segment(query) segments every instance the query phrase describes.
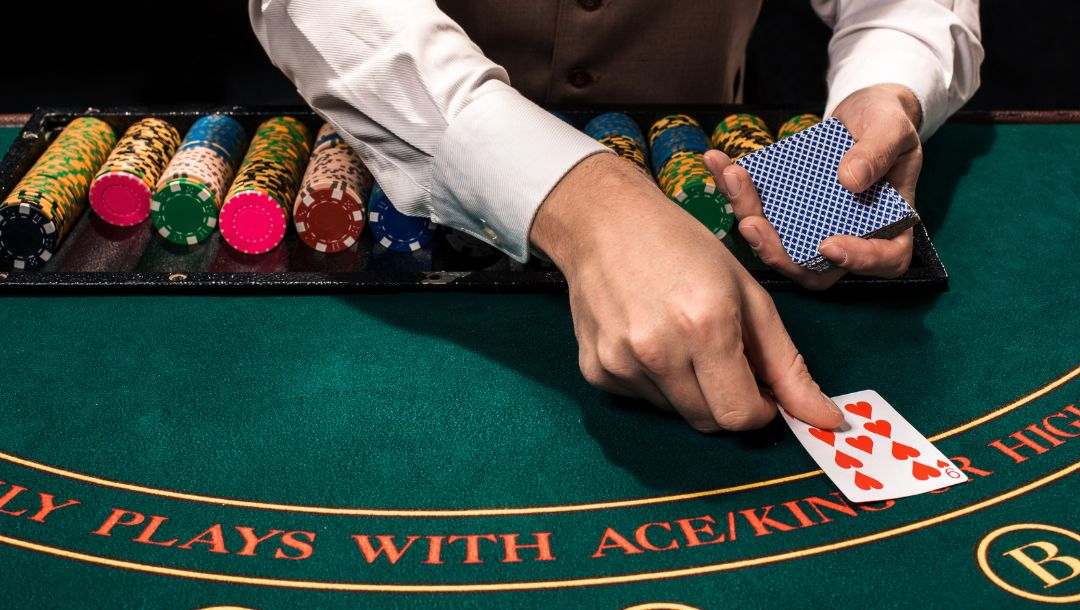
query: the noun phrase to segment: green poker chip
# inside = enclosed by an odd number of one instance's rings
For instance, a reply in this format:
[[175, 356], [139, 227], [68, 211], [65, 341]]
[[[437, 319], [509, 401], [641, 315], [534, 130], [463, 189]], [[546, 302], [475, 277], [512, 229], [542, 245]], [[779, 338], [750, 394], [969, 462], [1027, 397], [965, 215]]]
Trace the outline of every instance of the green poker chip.
[[717, 190], [715, 184], [710, 180], [692, 179], [682, 185], [680, 189], [671, 194], [671, 198], [681, 207], [707, 227], [713, 234], [722, 239], [732, 230], [735, 222], [735, 217], [732, 206], [726, 197]]
[[183, 245], [193, 245], [203, 242], [213, 234], [217, 227], [219, 210], [213, 190], [203, 183], [186, 178], [179, 178], [167, 181], [151, 199], [151, 219], [159, 234], [170, 242]]

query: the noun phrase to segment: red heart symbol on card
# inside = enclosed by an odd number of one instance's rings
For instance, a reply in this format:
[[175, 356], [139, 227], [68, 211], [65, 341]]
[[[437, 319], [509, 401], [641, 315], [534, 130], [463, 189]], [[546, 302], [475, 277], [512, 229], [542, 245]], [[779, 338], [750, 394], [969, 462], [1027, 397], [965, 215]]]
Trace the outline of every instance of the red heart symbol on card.
[[930, 478], [940, 476], [940, 471], [934, 467], [923, 464], [917, 461], [913, 461], [912, 474], [917, 480], [924, 481]]
[[861, 490], [882, 489], [883, 487], [881, 483], [875, 479], [864, 474], [860, 471], [856, 471], [854, 482]]
[[864, 428], [868, 431], [879, 435], [888, 438], [891, 436], [891, 423], [884, 419], [871, 422], [865, 423]]
[[868, 454], [872, 453], [873, 441], [869, 436], [862, 435], [854, 437], [849, 437], [845, 439], [847, 444]]
[[937, 466], [941, 468], [945, 468], [949, 466], [948, 462], [944, 460], [938, 460], [937, 462]]
[[819, 440], [831, 446], [833, 446], [835, 442], [835, 433], [832, 431], [819, 429], [814, 427], [809, 427], [809, 433]]
[[846, 404], [844, 409], [856, 415], [869, 419], [872, 412], [872, 406], [867, 401], [858, 401], [860, 402]]
[[848, 469], [852, 467], [859, 468], [863, 467], [863, 463], [859, 460], [837, 449], [834, 458], [836, 465], [844, 469]]
[[894, 441], [892, 445], [892, 455], [895, 459], [903, 461], [908, 458], [914, 458], [919, 456], [920, 452], [914, 448], [898, 442]]

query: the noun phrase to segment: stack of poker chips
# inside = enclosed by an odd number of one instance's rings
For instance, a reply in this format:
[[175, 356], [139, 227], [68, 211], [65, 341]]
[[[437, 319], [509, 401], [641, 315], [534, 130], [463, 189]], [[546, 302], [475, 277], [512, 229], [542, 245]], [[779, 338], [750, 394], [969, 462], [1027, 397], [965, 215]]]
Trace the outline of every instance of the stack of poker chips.
[[176, 154], [165, 169], [158, 183], [156, 192], [150, 203], [150, 217], [159, 234], [171, 242], [184, 245], [195, 245], [208, 239], [216, 229], [222, 200], [243, 150], [245, 132], [240, 124], [228, 116], [216, 114], [202, 117], [195, 122], [187, 133]]
[[723, 152], [733, 161], [772, 144], [774, 140], [762, 118], [750, 114], [740, 113], [728, 116], [718, 123], [714, 129], [710, 143], [715, 148]]
[[391, 252], [415, 252], [429, 246], [435, 231], [435, 226], [428, 218], [405, 215], [395, 208], [378, 184], [372, 187], [369, 199], [368, 226], [376, 242]]
[[62, 239], [71, 229], [85, 208], [86, 199], [93, 177], [116, 142], [115, 132], [108, 124], [96, 118], [84, 117], [71, 121], [48, 147], [0, 205], [0, 262], [19, 270], [39, 268], [51, 258]]
[[149, 117], [138, 121], [127, 129], [95, 177], [89, 192], [90, 205], [100, 218], [110, 224], [118, 226], [131, 226], [143, 222], [150, 214], [150, 201], [157, 182], [180, 143], [180, 135], [172, 125], [160, 119]]
[[365, 196], [374, 182], [370, 173], [347, 143], [336, 133], [331, 125], [325, 123], [318, 133], [293, 209], [293, 221], [302, 243], [320, 252], [339, 252], [355, 244], [363, 230], [365, 219]]
[[611, 112], [594, 117], [585, 127], [585, 133], [611, 149], [618, 155], [634, 164], [647, 173], [648, 169], [646, 150], [647, 146], [643, 134], [635, 121], [625, 113]]
[[735, 219], [730, 203], [719, 191], [713, 177], [704, 162], [703, 155], [709, 148], [709, 142], [698, 122], [691, 117], [683, 114], [667, 115], [655, 122], [649, 131], [653, 171], [663, 192], [671, 199], [696, 218], [718, 237], [723, 238], [733, 227]]
[[821, 122], [821, 117], [814, 114], [801, 114], [792, 117], [783, 123], [777, 131], [777, 140], [782, 139], [795, 134]]
[[304, 124], [293, 117], [280, 116], [268, 119], [258, 127], [221, 209], [220, 224], [222, 236], [227, 244], [243, 254], [262, 254], [274, 248], [284, 239], [290, 213], [311, 148], [310, 132]]

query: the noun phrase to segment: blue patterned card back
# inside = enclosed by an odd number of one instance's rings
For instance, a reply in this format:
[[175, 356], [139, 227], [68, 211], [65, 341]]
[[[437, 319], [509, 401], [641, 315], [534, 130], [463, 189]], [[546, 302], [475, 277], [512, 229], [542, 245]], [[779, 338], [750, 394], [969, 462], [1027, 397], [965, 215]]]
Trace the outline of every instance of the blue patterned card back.
[[853, 235], [863, 237], [892, 237], [917, 223], [919, 219], [915, 211], [891, 185], [882, 179], [862, 193], [855, 194], [842, 187], [837, 179], [839, 165], [843, 155], [855, 144], [852, 136], [838, 119], [831, 118], [741, 159], [735, 162], [747, 170], [760, 196], [765, 218], [776, 228], [785, 250], [794, 262], [819, 272], [832, 266], [818, 251], [821, 240], [834, 235]]

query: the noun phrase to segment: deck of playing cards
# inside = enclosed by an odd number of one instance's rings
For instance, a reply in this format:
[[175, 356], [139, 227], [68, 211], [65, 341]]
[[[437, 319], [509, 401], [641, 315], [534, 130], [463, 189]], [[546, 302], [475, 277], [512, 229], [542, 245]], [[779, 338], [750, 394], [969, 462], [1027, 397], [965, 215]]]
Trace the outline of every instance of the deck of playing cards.
[[915, 495], [967, 481], [968, 477], [912, 426], [887, 402], [871, 389], [831, 398], [844, 414], [845, 426], [837, 430], [822, 430], [795, 419], [781, 409], [781, 414], [800, 442], [831, 480], [848, 499], [856, 503], [880, 501]]
[[747, 170], [760, 196], [765, 217], [776, 229], [786, 252], [795, 263], [816, 271], [824, 271], [833, 265], [817, 251], [821, 241], [835, 235], [852, 235], [867, 238], [891, 238], [917, 223], [919, 219], [915, 211], [892, 186], [883, 180], [858, 195], [849, 191], [838, 183], [838, 169], [843, 155], [855, 144], [852, 136], [838, 119], [831, 118], [736, 161]]

